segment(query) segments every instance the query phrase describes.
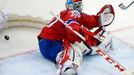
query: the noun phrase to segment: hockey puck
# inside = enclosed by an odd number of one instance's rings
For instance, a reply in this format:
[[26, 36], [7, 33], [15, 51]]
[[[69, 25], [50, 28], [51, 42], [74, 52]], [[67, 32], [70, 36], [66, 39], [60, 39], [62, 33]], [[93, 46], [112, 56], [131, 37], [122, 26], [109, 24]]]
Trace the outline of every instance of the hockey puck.
[[8, 35], [6, 35], [3, 37], [7, 40], [9, 40], [10, 39]]

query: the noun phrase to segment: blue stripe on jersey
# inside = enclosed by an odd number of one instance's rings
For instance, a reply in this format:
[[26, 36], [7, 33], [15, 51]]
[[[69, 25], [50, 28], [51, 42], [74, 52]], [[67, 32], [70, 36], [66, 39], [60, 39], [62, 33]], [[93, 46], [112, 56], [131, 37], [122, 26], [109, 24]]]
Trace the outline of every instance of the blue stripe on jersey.
[[76, 22], [76, 21], [71, 19], [67, 21], [66, 22], [67, 26], [68, 25], [72, 22]]

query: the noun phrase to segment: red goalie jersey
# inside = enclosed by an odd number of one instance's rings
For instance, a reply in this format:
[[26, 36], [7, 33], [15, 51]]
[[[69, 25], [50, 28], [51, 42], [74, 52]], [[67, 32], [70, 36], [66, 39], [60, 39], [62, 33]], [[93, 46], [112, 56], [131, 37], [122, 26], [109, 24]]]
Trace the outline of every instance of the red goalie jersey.
[[[100, 26], [98, 16], [96, 15], [88, 15], [84, 13], [79, 13], [78, 11], [74, 10], [65, 10], [61, 12], [60, 15], [59, 15], [62, 20], [67, 23], [67, 25], [74, 29], [76, 31], [82, 34], [83, 34], [82, 27], [82, 25], [90, 30], [91, 29], [95, 27], [99, 27]], [[69, 42], [74, 43], [76, 41], [80, 42], [81, 41], [79, 37], [75, 34], [63, 24], [55, 18], [53, 18], [51, 22], [47, 25], [49, 26], [44, 27], [39, 35], [40, 38], [52, 40], [59, 40], [59, 41], [64, 39], [68, 39], [68, 41], [71, 41]], [[94, 40], [91, 36], [90, 39], [91, 41]]]

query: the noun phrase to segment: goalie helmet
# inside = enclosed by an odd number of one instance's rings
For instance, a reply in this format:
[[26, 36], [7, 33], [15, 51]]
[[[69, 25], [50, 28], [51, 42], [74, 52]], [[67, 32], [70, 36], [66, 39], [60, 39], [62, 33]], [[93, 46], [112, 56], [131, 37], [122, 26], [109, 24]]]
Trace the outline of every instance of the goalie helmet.
[[67, 0], [65, 4], [66, 8], [68, 9], [77, 10], [82, 13], [83, 5], [82, 4], [82, 0]]

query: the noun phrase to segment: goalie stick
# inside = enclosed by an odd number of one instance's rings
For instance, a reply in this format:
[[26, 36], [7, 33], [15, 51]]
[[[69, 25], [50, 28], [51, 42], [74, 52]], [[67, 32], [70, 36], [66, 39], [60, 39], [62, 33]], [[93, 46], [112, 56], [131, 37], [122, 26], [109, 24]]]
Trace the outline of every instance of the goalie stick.
[[123, 10], [125, 10], [131, 6], [134, 2], [133, 0], [128, 6], [125, 6], [123, 3], [119, 4], [119, 7]]
[[[130, 70], [128, 70], [119, 63], [109, 55], [99, 48], [96, 50], [96, 53], [98, 53], [98, 55], [102, 56], [107, 62], [114, 66], [117, 70], [125, 75], [134, 75], [134, 72]], [[52, 12], [49, 13], [54, 16], [56, 18], [67, 27], [73, 32], [80, 37], [83, 41], [84, 42], [86, 43], [85, 39], [86, 38], [82, 36], [82, 35], [75, 31], [64, 22], [60, 17], [56, 15]]]

